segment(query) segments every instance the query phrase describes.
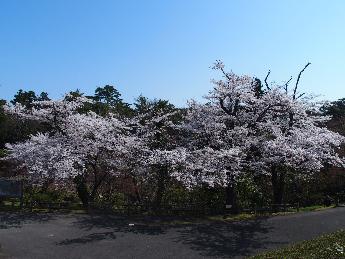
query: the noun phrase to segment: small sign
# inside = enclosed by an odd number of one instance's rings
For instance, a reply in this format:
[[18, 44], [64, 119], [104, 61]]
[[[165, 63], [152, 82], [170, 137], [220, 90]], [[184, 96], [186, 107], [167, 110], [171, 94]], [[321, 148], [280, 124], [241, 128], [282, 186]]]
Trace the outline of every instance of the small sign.
[[16, 180], [0, 179], [0, 197], [9, 198], [21, 198], [23, 190], [22, 181]]
[[232, 207], [232, 205], [228, 205], [227, 203], [226, 208], [227, 209], [231, 209]]

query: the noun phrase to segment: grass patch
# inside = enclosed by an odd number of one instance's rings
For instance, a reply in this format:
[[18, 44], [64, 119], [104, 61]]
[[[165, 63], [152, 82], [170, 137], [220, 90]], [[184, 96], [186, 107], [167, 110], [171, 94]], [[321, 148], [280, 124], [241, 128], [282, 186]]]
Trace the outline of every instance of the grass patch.
[[317, 211], [326, 210], [324, 209], [334, 208], [334, 206], [327, 206], [317, 205], [313, 205], [315, 206], [304, 207], [300, 208], [300, 211], [303, 212]]
[[209, 216], [205, 218], [212, 221], [235, 221], [248, 220], [253, 219], [257, 217], [255, 214], [245, 213], [239, 213], [241, 214], [233, 215], [221, 215]]
[[345, 258], [345, 231], [343, 230], [331, 234], [323, 235], [315, 239], [298, 243], [294, 245], [284, 248], [250, 257], [250, 259], [274, 259], [278, 258], [291, 259], [301, 259], [299, 258], [308, 259], [319, 259], [328, 258], [332, 259], [339, 258]]
[[167, 220], [163, 218], [159, 220], [159, 224], [166, 225], [178, 225], [195, 224], [209, 222], [211, 221], [216, 222], [228, 222], [248, 220], [270, 217], [275, 216], [281, 216], [295, 214], [301, 212], [307, 212], [320, 211], [330, 209], [335, 207], [332, 206], [325, 207], [321, 205], [317, 205], [313, 206], [305, 207], [299, 209], [299, 211], [295, 210], [288, 210], [284, 212], [278, 212], [274, 213], [268, 212], [255, 214], [253, 213], [242, 213], [235, 215], [228, 214], [224, 215], [216, 215], [200, 217], [181, 217], [181, 219]]
[[[250, 214], [244, 213], [246, 214], [230, 215], [221, 215], [207, 216], [197, 217], [189, 216], [191, 217], [185, 216], [180, 216], [156, 217], [152, 219], [148, 220], [144, 220], [144, 224], [151, 226], [160, 225], [160, 226], [179, 225], [203, 224], [213, 222], [230, 222], [246, 220], [254, 219], [263, 216], [259, 215]], [[139, 222], [143, 220], [141, 216], [131, 217], [128, 219]]]

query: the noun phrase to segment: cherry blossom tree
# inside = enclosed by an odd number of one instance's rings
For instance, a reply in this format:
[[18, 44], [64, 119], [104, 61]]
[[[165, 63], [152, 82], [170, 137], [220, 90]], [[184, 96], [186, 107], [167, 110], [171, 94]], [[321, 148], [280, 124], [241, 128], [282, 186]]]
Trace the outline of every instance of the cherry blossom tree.
[[[214, 88], [206, 97], [207, 103], [203, 104], [191, 102], [188, 112], [186, 126], [195, 135], [189, 146], [191, 163], [190, 168], [193, 174], [186, 174], [188, 178], [200, 181], [205, 181], [211, 184], [217, 183], [226, 187], [226, 204], [231, 204], [233, 211], [237, 210], [235, 185], [238, 178], [246, 172], [271, 175], [273, 185], [276, 185], [277, 170], [291, 170], [304, 172], [305, 175], [320, 170], [326, 163], [344, 165], [342, 160], [335, 151], [345, 139], [341, 136], [327, 129], [321, 125], [327, 118], [318, 113], [317, 107], [307, 98], [302, 98], [302, 94], [298, 95], [297, 88], [301, 73], [300, 73], [295, 87], [292, 92], [288, 92], [288, 83], [283, 86], [268, 85], [265, 78], [267, 90], [263, 88], [260, 80], [246, 76], [239, 76], [231, 72], [225, 72], [223, 63], [218, 60], [213, 68], [221, 71], [224, 79], [214, 82]], [[275, 202], [281, 202], [281, 198], [274, 192]]]
[[245, 170], [248, 163], [246, 159], [252, 143], [254, 139], [255, 127], [262, 120], [269, 111], [263, 102], [256, 102], [257, 98], [256, 93], [253, 89], [254, 83], [253, 79], [247, 76], [238, 76], [233, 73], [224, 73], [222, 62], [217, 62], [214, 69], [221, 69], [225, 77], [225, 81], [214, 81], [215, 87], [206, 97], [207, 103], [203, 104], [196, 103], [195, 101], [191, 102], [187, 115], [186, 127], [192, 131], [193, 139], [189, 145], [191, 163], [189, 163], [189, 170], [196, 173], [187, 176], [191, 177], [200, 181], [204, 181], [212, 185], [217, 184], [226, 187], [226, 204], [232, 205], [232, 211], [236, 212], [238, 209], [237, 198], [235, 188], [237, 180]]
[[158, 211], [161, 208], [162, 198], [169, 183], [174, 176], [181, 168], [184, 164], [186, 153], [184, 147], [180, 145], [180, 139], [179, 134], [182, 121], [182, 111], [177, 109], [166, 101], [162, 100], [148, 100], [144, 97], [139, 97], [138, 101], [136, 105], [137, 115], [135, 119], [137, 120], [137, 126], [136, 134], [140, 140], [143, 146], [141, 152], [143, 162], [141, 164], [144, 180], [149, 183], [152, 189], [155, 189], [154, 206]]
[[[295, 86], [290, 90], [289, 86], [290, 80], [281, 86], [267, 83], [269, 73], [264, 80], [266, 88], [259, 79], [225, 72], [223, 62], [217, 61], [213, 67], [222, 73], [222, 79], [213, 81], [214, 87], [205, 98], [206, 102], [202, 103], [190, 101], [187, 109], [178, 109], [164, 100], [151, 101], [143, 97], [139, 97], [130, 118], [111, 113], [111, 110], [97, 114], [91, 111], [93, 100], [78, 94], [71, 94], [60, 100], [47, 100], [33, 101], [28, 107], [18, 103], [5, 106], [5, 111], [24, 120], [34, 120], [44, 125], [43, 130], [23, 142], [8, 144], [9, 159], [14, 159], [27, 170], [31, 183], [40, 184], [47, 180], [52, 181], [59, 185], [74, 182], [77, 192], [85, 207], [94, 200], [101, 185], [111, 177], [125, 174], [130, 175], [136, 190], [137, 201], [141, 201], [139, 186], [138, 182], [143, 182], [153, 190], [156, 209], [160, 208], [168, 184], [175, 179], [189, 187], [205, 183], [211, 186], [223, 186], [226, 191], [226, 204], [231, 206], [233, 213], [238, 211], [237, 183], [245, 175], [266, 175], [271, 178], [274, 203], [281, 203], [283, 198], [284, 180], [287, 173], [291, 172], [300, 177], [308, 177], [321, 170], [325, 165], [330, 164], [345, 167], [344, 159], [337, 154], [337, 150], [345, 141], [344, 137], [327, 129], [324, 124], [331, 118], [319, 112], [322, 105], [315, 102], [310, 97], [298, 92], [298, 83], [309, 62], [298, 75]], [[119, 97], [112, 87], [99, 91], [99, 101], [106, 103]]]
[[[126, 127], [126, 122], [118, 120], [115, 116], [111, 115], [106, 117], [102, 117], [92, 112], [82, 113], [77, 112], [86, 102], [90, 102], [88, 98], [66, 96], [64, 99], [56, 101], [44, 101], [34, 102], [32, 109], [27, 109], [19, 104], [14, 106], [7, 106], [7, 112], [14, 113], [25, 119], [34, 119], [50, 126], [50, 130], [45, 133], [39, 133], [33, 136], [26, 142], [9, 145], [7, 147], [10, 153], [9, 158], [15, 159], [21, 162], [26, 167], [30, 174], [32, 182], [39, 183], [48, 178], [61, 182], [72, 179], [76, 184], [77, 192], [86, 208], [91, 200], [93, 201], [101, 184], [106, 180], [109, 175], [113, 175], [119, 173], [126, 163], [123, 158], [128, 158], [128, 154], [132, 154], [130, 150], [137, 147], [138, 142], [130, 133], [130, 128]], [[86, 184], [91, 182], [90, 187]]]
[[49, 130], [32, 136], [25, 142], [7, 145], [10, 154], [9, 159], [15, 159], [27, 168], [32, 183], [39, 184], [48, 179], [60, 184], [75, 181], [77, 192], [85, 207], [93, 201], [101, 184], [110, 176], [125, 174], [131, 175], [137, 191], [137, 197], [140, 202], [140, 195], [136, 185], [139, 177], [147, 182], [155, 180], [157, 187], [155, 200], [158, 208], [161, 204], [162, 196], [172, 173], [181, 163], [184, 150], [177, 147], [176, 132], [175, 124], [179, 121], [180, 116], [175, 108], [164, 101], [160, 100], [152, 102], [151, 108], [147, 111], [139, 112], [137, 116], [131, 119], [125, 118], [118, 119], [115, 115], [110, 113], [106, 116], [100, 116], [93, 112], [85, 110], [85, 104], [93, 101], [80, 95], [67, 95], [64, 99], [55, 101], [35, 101], [30, 109], [19, 104], [12, 106], [7, 106], [7, 111], [23, 119], [35, 120], [46, 125]]
[[299, 73], [295, 86], [290, 90], [288, 86], [289, 81], [284, 85], [277, 88], [289, 98], [289, 103], [284, 104], [284, 110], [270, 119], [270, 124], [267, 125], [265, 131], [269, 138], [259, 145], [262, 155], [262, 160], [270, 174], [272, 182], [273, 194], [273, 202], [277, 204], [282, 204], [286, 173], [293, 171], [297, 177], [308, 177], [319, 171], [326, 165], [336, 165], [344, 168], [344, 161], [337, 153], [340, 147], [344, 142], [344, 137], [326, 128], [326, 122], [332, 118], [321, 113], [321, 109], [324, 105], [324, 102], [315, 102], [313, 96], [307, 96], [303, 93], [298, 93], [298, 84], [302, 74], [310, 64], [309, 62]]

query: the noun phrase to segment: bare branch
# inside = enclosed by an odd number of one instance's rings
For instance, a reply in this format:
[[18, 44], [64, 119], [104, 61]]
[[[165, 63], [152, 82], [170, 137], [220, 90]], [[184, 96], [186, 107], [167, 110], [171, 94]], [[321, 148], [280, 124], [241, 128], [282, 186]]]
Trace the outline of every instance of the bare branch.
[[298, 99], [304, 95], [306, 93], [303, 93], [299, 95], [296, 99]]
[[288, 86], [292, 79], [292, 75], [289, 80], [285, 83], [284, 87], [286, 94], [288, 91]]
[[240, 107], [239, 108], [239, 103], [240, 103], [239, 99], [236, 99], [234, 102], [234, 103], [231, 108], [229, 108], [225, 107], [224, 102], [224, 101], [226, 97], [224, 99], [220, 98], [219, 97], [219, 101], [221, 109], [229, 115], [234, 116], [236, 116], [237, 113]]
[[281, 107], [285, 105], [278, 103], [276, 104], [272, 104], [267, 106], [259, 115], [255, 121], [255, 122], [259, 122], [263, 119], [267, 112], [271, 110], [272, 108], [277, 107]]
[[220, 98], [219, 97], [219, 102], [221, 107], [223, 111], [229, 115], [232, 115], [232, 112], [224, 106], [224, 99]]
[[296, 94], [298, 86], [300, 79], [300, 78], [302, 74], [305, 70], [311, 63], [309, 61], [299, 73], [296, 83], [293, 94], [293, 98], [295, 101], [296, 97]]
[[293, 126], [294, 122], [294, 114], [293, 113], [289, 113], [289, 128], [291, 128]]
[[266, 76], [264, 81], [266, 86], [269, 91], [270, 89], [270, 87], [268, 85], [267, 80], [271, 72], [270, 70], [269, 70]]
[[230, 81], [231, 81], [231, 79], [228, 75], [224, 70], [225, 69], [221, 68], [220, 69], [226, 78]]
[[234, 105], [233, 111], [232, 114], [235, 115], [236, 115], [239, 108], [239, 99], [236, 99]]

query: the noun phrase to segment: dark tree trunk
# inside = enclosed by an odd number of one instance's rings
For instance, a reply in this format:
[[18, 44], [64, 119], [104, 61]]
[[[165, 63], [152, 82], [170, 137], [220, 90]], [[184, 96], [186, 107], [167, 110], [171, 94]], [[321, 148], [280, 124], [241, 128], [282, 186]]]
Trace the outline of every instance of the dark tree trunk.
[[167, 179], [168, 172], [167, 171], [167, 167], [159, 167], [157, 170], [157, 189], [155, 197], [154, 207], [156, 211], [160, 211], [162, 204], [163, 196], [165, 192]]
[[135, 190], [135, 194], [137, 201], [137, 202], [141, 203], [141, 196], [139, 191], [137, 179], [133, 176], [132, 179]]
[[283, 203], [283, 199], [285, 187], [285, 172], [283, 171], [278, 172], [278, 168], [276, 167], [272, 167], [272, 172], [271, 179], [272, 185], [273, 199], [273, 203], [276, 204], [281, 204]]
[[231, 208], [228, 208], [229, 212], [233, 214], [237, 214], [239, 211], [238, 197], [237, 195], [235, 182], [233, 178], [232, 176], [226, 188], [226, 205], [231, 205]]
[[82, 175], [79, 175], [74, 178], [74, 183], [75, 183], [78, 196], [80, 199], [82, 203], [84, 208], [87, 209], [89, 208], [90, 196], [89, 192], [87, 187], [86, 180]]

